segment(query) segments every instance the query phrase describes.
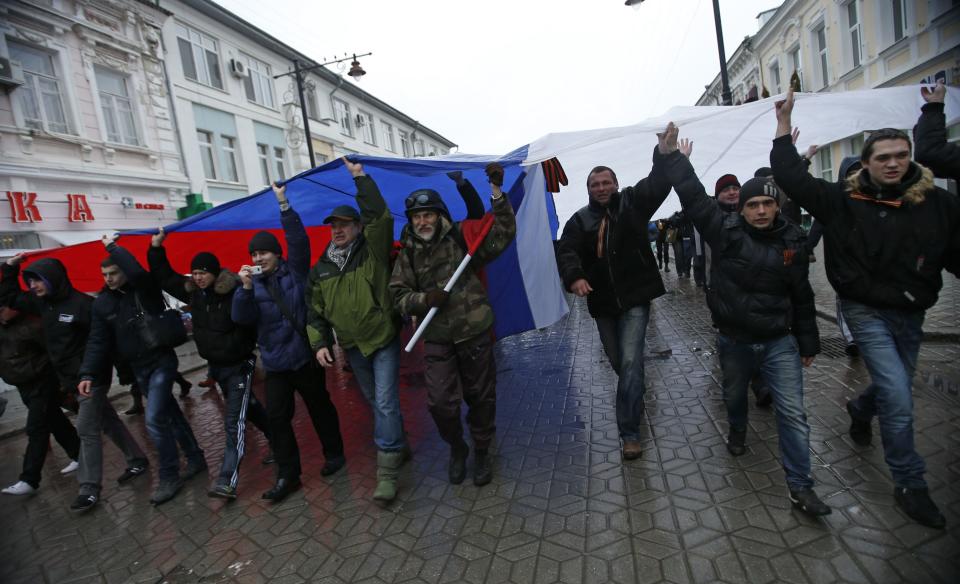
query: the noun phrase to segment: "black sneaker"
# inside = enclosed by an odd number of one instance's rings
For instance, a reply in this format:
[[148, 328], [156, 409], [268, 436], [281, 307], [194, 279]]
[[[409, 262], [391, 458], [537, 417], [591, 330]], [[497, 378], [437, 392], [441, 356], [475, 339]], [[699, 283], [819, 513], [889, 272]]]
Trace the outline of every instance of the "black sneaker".
[[745, 452], [745, 444], [746, 430], [739, 430], [731, 429], [728, 435], [727, 449], [730, 454], [734, 456], [742, 456]]
[[468, 457], [469, 450], [465, 443], [461, 446], [452, 448], [449, 461], [448, 472], [448, 479], [451, 484], [461, 484], [465, 478], [466, 474], [466, 461]]
[[338, 471], [344, 466], [346, 461], [345, 456], [341, 455], [326, 460], [320, 472], [322, 476], [328, 476], [332, 475]]
[[147, 463], [142, 465], [129, 466], [117, 479], [117, 484], [123, 484], [147, 472]]
[[188, 462], [187, 466], [182, 476], [183, 480], [189, 479], [208, 470], [208, 465], [204, 458], [199, 459], [201, 460]]
[[87, 511], [94, 507], [98, 503], [99, 499], [98, 495], [91, 494], [89, 495], [79, 495], [75, 501], [70, 506], [71, 511], [78, 513], [82, 513]]
[[910, 488], [896, 487], [894, 493], [896, 504], [911, 518], [925, 526], [937, 529], [944, 529], [946, 522], [945, 518], [930, 497], [927, 488]]
[[849, 433], [854, 443], [860, 446], [870, 446], [872, 438], [872, 428], [870, 419], [865, 420], [858, 417], [853, 407], [852, 401], [846, 402], [846, 408], [851, 420], [851, 424], [849, 429]]
[[179, 478], [174, 480], [162, 480], [149, 500], [153, 505], [158, 506], [174, 498], [182, 487], [183, 483]]
[[208, 491], [208, 497], [225, 499], [231, 501], [237, 499], [237, 492], [235, 488], [227, 485], [216, 485]]
[[812, 517], [816, 517], [828, 515], [832, 512], [831, 508], [821, 501], [811, 487], [800, 491], [789, 491], [789, 498], [793, 506], [802, 512]]

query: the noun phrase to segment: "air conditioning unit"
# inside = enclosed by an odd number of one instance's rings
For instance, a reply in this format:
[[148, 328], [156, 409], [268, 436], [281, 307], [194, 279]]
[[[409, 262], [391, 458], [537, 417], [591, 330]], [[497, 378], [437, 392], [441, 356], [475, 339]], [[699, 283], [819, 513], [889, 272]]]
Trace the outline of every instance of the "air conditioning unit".
[[247, 65], [241, 61], [233, 58], [230, 62], [230, 70], [232, 75], [237, 78], [241, 79], [249, 76], [249, 71]]
[[0, 57], [0, 86], [8, 89], [12, 89], [24, 84], [24, 80], [22, 70], [19, 66], [12, 63], [9, 58]]

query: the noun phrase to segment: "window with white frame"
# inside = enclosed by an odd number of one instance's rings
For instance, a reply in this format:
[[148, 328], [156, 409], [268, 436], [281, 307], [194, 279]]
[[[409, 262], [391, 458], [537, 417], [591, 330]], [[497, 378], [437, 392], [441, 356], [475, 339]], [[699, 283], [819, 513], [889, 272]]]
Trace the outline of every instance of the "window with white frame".
[[400, 143], [401, 149], [401, 153], [403, 157], [408, 158], [412, 156], [412, 149], [410, 140], [410, 136], [407, 132], [403, 130], [399, 130]]
[[820, 177], [824, 180], [832, 182], [833, 180], [832, 157], [830, 146], [826, 146], [818, 151], [818, 162]]
[[781, 78], [779, 62], [775, 60], [769, 67], [769, 75], [771, 86], [771, 93], [775, 95], [781, 93], [782, 90], [781, 85]]
[[216, 180], [217, 177], [213, 144], [213, 133], [205, 130], [197, 129], [197, 137], [199, 144], [202, 164], [205, 178], [211, 180]]
[[393, 128], [391, 124], [380, 119], [381, 130], [383, 139], [383, 146], [387, 151], [392, 152], [396, 151]]
[[367, 112], [360, 111], [358, 115], [358, 124], [360, 128], [361, 136], [364, 142], [376, 146], [377, 146], [373, 115]]
[[802, 69], [801, 50], [798, 43], [790, 52], [790, 65], [792, 69], [791, 74], [791, 79], [794, 72], [796, 73], [800, 81], [801, 87], [803, 89], [803, 76]]
[[253, 57], [241, 53], [242, 60], [247, 66], [248, 74], [244, 79], [244, 85], [247, 99], [264, 106], [271, 108], [275, 108], [272, 73], [269, 65]]
[[[891, 0], [892, 7], [893, 42], [898, 42], [907, 36], [907, 4], [906, 0]], [[960, 5], [960, 2], [954, 2], [954, 6]]]
[[211, 37], [194, 29], [181, 24], [177, 22], [176, 29], [178, 44], [183, 70], [185, 77], [197, 82], [223, 90], [223, 82], [220, 65], [217, 41]]
[[11, 60], [20, 64], [23, 72], [24, 84], [15, 91], [19, 94], [23, 116], [27, 127], [61, 133], [70, 133], [61, 91], [54, 55], [49, 52], [11, 41], [7, 42]]
[[349, 104], [337, 98], [333, 98], [332, 101], [333, 105], [334, 115], [340, 127], [341, 134], [353, 137], [352, 126], [350, 116], [350, 108]]
[[236, 152], [236, 139], [233, 137], [222, 135], [220, 137], [223, 156], [222, 155], [223, 167], [223, 180], [230, 182], [239, 182], [239, 178], [237, 169]]
[[829, 64], [827, 50], [827, 45], [825, 33], [825, 26], [821, 23], [818, 28], [814, 30], [814, 45], [817, 51], [819, 75], [821, 84], [821, 88], [829, 86]]
[[274, 168], [276, 172], [276, 176], [278, 180], [285, 180], [286, 176], [285, 165], [285, 148], [273, 147], [273, 156]]
[[257, 148], [260, 167], [264, 184], [271, 184], [271, 175], [270, 168], [271, 164], [270, 157], [270, 148], [267, 144], [258, 143]]
[[121, 73], [97, 66], [95, 70], [95, 75], [107, 141], [131, 145], [140, 145], [133, 104], [131, 100], [128, 81], [127, 77]]
[[305, 90], [304, 98], [308, 118], [314, 120], [320, 120], [317, 104], [317, 97], [315, 89], [311, 87], [307, 87]]
[[851, 64], [852, 68], [860, 67], [862, 60], [862, 29], [861, 24], [860, 9], [858, 0], [853, 0], [847, 4], [845, 9], [848, 32], [849, 45], [851, 53]]
[[414, 143], [414, 156], [421, 157], [425, 155], [425, 145], [423, 140], [418, 138]]
[[864, 138], [862, 133], [860, 133], [855, 135], [848, 140], [849, 151], [851, 156], [860, 156], [862, 152], [864, 144]]

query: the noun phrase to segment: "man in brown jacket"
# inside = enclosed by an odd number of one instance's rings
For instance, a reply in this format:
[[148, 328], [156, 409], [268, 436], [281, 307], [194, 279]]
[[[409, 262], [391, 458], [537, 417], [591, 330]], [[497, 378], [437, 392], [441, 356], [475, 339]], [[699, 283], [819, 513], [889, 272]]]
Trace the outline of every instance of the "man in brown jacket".
[[445, 205], [436, 191], [425, 189], [415, 191], [405, 200], [408, 222], [400, 236], [404, 249], [397, 258], [390, 284], [398, 308], [403, 315], [424, 316], [433, 306], [440, 309], [424, 334], [428, 406], [442, 439], [452, 447], [448, 474], [451, 484], [460, 484], [465, 478], [468, 447], [463, 437], [460, 407], [464, 399], [469, 407], [467, 418], [476, 451], [473, 482], [479, 487], [492, 481], [492, 465], [487, 451], [495, 433], [496, 393], [496, 369], [493, 356], [493, 334], [494, 314], [477, 270], [494, 259], [510, 245], [516, 233], [515, 216], [510, 202], [502, 191], [503, 169], [499, 164], [490, 164], [486, 169], [493, 195], [491, 202], [494, 223], [475, 253], [471, 262], [449, 294], [442, 290], [467, 253], [463, 232], [469, 220], [455, 223], [447, 218]]

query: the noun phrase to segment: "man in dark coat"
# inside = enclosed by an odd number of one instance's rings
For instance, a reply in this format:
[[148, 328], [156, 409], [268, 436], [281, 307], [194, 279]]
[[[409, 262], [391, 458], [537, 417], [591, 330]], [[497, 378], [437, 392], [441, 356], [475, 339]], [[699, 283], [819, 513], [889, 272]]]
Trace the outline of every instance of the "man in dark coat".
[[943, 268], [960, 276], [960, 200], [934, 185], [932, 171], [910, 161], [911, 143], [908, 134], [896, 129], [882, 129], [869, 134], [860, 157], [864, 168], [844, 184], [816, 179], [808, 174], [790, 139], [794, 95], [789, 90], [785, 100], [776, 104], [777, 129], [770, 160], [778, 186], [822, 224], [827, 277], [841, 300], [842, 310], [872, 379], [870, 387], [846, 406], [851, 418], [851, 438], [858, 444], [870, 444], [872, 417], [878, 415], [885, 457], [895, 483], [894, 499], [907, 515], [924, 525], [943, 529], [946, 521], [931, 498], [924, 477], [926, 463], [914, 447], [912, 381], [923, 333], [922, 327], [925, 311], [936, 303], [942, 284]]
[[922, 88], [921, 93], [926, 103], [922, 107], [922, 112], [914, 131], [916, 146], [915, 157], [917, 162], [931, 169], [937, 177], [960, 180], [960, 145], [948, 142], [944, 115], [946, 87], [941, 79], [933, 90]]
[[[623, 459], [632, 460], [641, 456], [640, 431], [644, 409], [644, 346], [651, 301], [665, 293], [658, 266], [646, 238], [647, 223], [668, 195], [671, 187], [662, 172], [662, 155], [655, 149], [653, 155], [653, 168], [648, 177], [621, 191], [615, 174], [609, 167], [599, 166], [590, 171], [587, 181], [589, 204], [578, 211], [567, 221], [559, 242], [558, 266], [565, 288], [580, 297], [587, 297], [588, 310], [595, 320], [604, 350], [618, 376], [616, 412], [619, 433], [623, 444]], [[681, 261], [676, 258], [677, 272], [681, 271]]]
[[[677, 127], [671, 124], [660, 138], [661, 148], [671, 153], [666, 157], [665, 172], [677, 193], [686, 214], [713, 249], [711, 287], [708, 293], [708, 304], [718, 331], [718, 355], [723, 375], [722, 385], [729, 423], [728, 451], [735, 456], [744, 455], [747, 424], [747, 385], [757, 373], [761, 373], [774, 400], [781, 455], [791, 503], [803, 512], [813, 516], [830, 514], [830, 510], [813, 491], [809, 447], [809, 428], [804, 410], [802, 368], [810, 365], [820, 349], [813, 292], [808, 279], [808, 266], [804, 232], [799, 226], [781, 216], [776, 185], [768, 178], [754, 178], [746, 182], [739, 191], [738, 214], [726, 212], [705, 191], [687, 157], [677, 149]], [[683, 150], [689, 154], [690, 146], [686, 143]]]

